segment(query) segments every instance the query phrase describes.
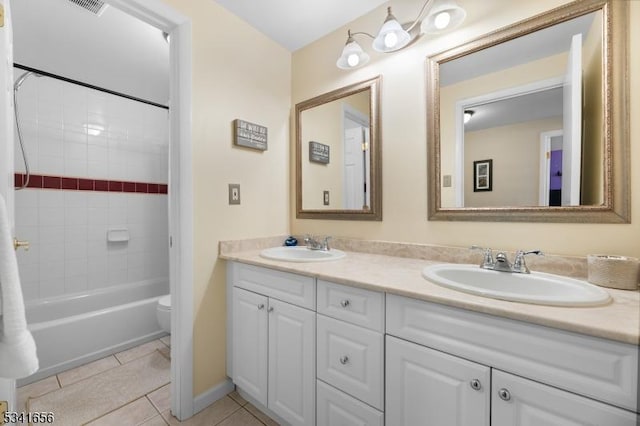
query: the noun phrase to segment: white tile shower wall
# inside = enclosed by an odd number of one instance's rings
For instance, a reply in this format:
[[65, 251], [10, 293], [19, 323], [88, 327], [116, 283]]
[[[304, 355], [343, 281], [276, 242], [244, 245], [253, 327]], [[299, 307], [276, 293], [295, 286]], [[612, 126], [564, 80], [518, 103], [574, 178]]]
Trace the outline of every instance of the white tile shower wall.
[[[29, 189], [16, 192], [16, 235], [31, 242], [31, 250], [17, 252], [25, 300], [33, 300], [153, 278], [168, 277], [168, 213], [167, 196], [163, 194], [123, 193]], [[18, 95], [21, 126], [32, 173], [82, 178], [164, 183], [168, 181], [168, 112], [163, 109], [45, 77], [36, 79], [32, 77], [23, 84]], [[123, 243], [107, 243], [107, 231], [111, 228], [128, 228], [131, 240]], [[21, 155], [16, 145], [15, 172], [25, 172]], [[14, 69], [16, 77], [22, 74], [21, 70]]]
[[[38, 78], [29, 77], [17, 93], [21, 125], [25, 146], [32, 172], [47, 175], [60, 175], [101, 179], [166, 183], [168, 178], [168, 110], [47, 77]], [[16, 144], [14, 161], [16, 172], [24, 172], [24, 166], [20, 150]], [[17, 79], [24, 71], [14, 68], [14, 74]]]

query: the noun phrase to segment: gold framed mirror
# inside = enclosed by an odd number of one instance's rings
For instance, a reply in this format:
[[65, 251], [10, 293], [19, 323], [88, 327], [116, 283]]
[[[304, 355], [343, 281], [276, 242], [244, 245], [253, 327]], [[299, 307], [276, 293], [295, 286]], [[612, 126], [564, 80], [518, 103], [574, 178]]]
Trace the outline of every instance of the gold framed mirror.
[[630, 171], [628, 59], [628, 2], [612, 0], [579, 0], [512, 25], [428, 58], [427, 64], [429, 200], [428, 220], [614, 223], [630, 223]]
[[381, 76], [347, 86], [296, 104], [295, 120], [296, 136], [296, 217], [306, 219], [366, 220], [382, 221], [381, 160], [380, 109], [379, 103]]

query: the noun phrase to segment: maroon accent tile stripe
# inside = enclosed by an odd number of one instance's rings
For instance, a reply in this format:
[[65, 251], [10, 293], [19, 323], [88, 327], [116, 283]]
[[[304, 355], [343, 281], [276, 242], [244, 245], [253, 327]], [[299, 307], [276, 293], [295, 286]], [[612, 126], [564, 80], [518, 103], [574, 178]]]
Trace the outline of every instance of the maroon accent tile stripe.
[[[27, 188], [38, 188], [58, 190], [74, 190], [104, 192], [120, 192], [135, 193], [164, 194], [168, 194], [168, 185], [164, 184], [143, 182], [119, 181], [69, 177], [63, 176], [53, 176], [37, 175], [31, 174]], [[14, 184], [16, 188], [20, 187], [25, 182], [26, 178], [25, 174], [21, 173], [14, 173]]]
[[62, 184], [61, 189], [70, 190], [78, 190], [79, 183], [77, 178], [73, 178], [63, 177], [60, 179], [62, 180]]

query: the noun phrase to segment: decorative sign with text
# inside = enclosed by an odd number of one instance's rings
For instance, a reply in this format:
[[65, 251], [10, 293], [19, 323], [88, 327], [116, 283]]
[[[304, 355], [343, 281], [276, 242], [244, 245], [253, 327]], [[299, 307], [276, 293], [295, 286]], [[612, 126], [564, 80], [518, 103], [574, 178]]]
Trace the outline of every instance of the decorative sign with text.
[[234, 144], [240, 146], [246, 147], [259, 150], [267, 150], [267, 127], [262, 126], [242, 120], [236, 119], [234, 122]]
[[310, 141], [309, 144], [309, 161], [312, 162], [324, 164], [328, 164], [330, 161], [330, 146], [318, 142]]

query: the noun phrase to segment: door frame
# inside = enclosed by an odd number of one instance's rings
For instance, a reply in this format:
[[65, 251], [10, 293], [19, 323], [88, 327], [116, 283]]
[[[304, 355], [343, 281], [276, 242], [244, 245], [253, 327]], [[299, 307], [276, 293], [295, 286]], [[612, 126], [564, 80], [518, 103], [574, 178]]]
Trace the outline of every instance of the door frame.
[[550, 165], [551, 139], [554, 137], [563, 136], [563, 130], [559, 129], [540, 133], [540, 165], [539, 188], [539, 206], [549, 206], [549, 196], [550, 174]]
[[[342, 143], [343, 159], [346, 155], [346, 145], [344, 142], [349, 120], [350, 121], [358, 124], [365, 129], [370, 129], [370, 117], [350, 105], [346, 103], [342, 103]], [[368, 146], [365, 152], [364, 172], [366, 189], [367, 191], [364, 198], [364, 204], [370, 206], [369, 193], [371, 186], [370, 163], [370, 150]], [[346, 199], [347, 193], [345, 189], [346, 182], [343, 178], [343, 186], [342, 190], [343, 196], [343, 206], [347, 205]], [[343, 177], [345, 174], [345, 166], [343, 163]], [[367, 132], [367, 136], [365, 142], [368, 142], [369, 137]]]
[[191, 20], [161, 0], [104, 0], [109, 4], [169, 34], [171, 39], [170, 48], [170, 81], [169, 196], [170, 274], [170, 286], [172, 301], [171, 328], [171, 413], [180, 420], [184, 420], [194, 415], [193, 378], [193, 266], [194, 262], [193, 243], [193, 216], [192, 135], [191, 123], [192, 111], [192, 25]]

